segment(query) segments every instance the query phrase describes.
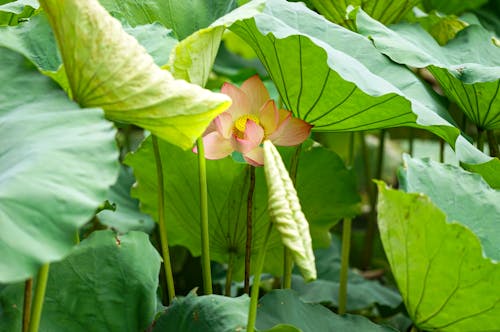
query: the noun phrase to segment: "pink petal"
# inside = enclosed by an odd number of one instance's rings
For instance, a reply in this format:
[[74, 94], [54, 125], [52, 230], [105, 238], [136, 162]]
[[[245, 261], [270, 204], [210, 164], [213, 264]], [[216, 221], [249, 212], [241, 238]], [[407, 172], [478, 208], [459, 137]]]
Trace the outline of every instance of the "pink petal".
[[244, 135], [244, 138], [239, 138], [233, 134], [231, 141], [235, 150], [240, 152], [244, 154], [252, 150], [260, 145], [264, 137], [264, 132], [263, 128], [250, 119], [247, 119]]
[[244, 158], [250, 165], [255, 166], [263, 166], [264, 162], [264, 155], [263, 148], [259, 146], [254, 149], [243, 155]]
[[215, 118], [213, 122], [217, 131], [220, 135], [226, 139], [230, 138], [232, 132], [233, 122], [231, 114], [226, 111], [226, 112], [221, 113], [220, 115]]
[[269, 100], [270, 100], [270, 96], [268, 91], [263, 83], [260, 79], [258, 75], [254, 75], [245, 81], [241, 86], [241, 90], [245, 92], [249, 98], [250, 102], [250, 112], [256, 115], [263, 105]]
[[[229, 139], [226, 139], [216, 131], [203, 137], [204, 149], [206, 159], [221, 159], [231, 154], [234, 150]], [[197, 153], [197, 146], [193, 147], [193, 152]]]
[[260, 123], [264, 129], [266, 137], [273, 133], [276, 129], [278, 125], [279, 121], [279, 113], [273, 100], [269, 100], [261, 109], [260, 114], [260, 118], [259, 116]]
[[232, 98], [232, 103], [226, 112], [228, 112], [231, 114], [233, 121], [237, 120], [240, 117], [245, 114], [249, 114], [251, 111], [251, 104], [250, 100], [248, 96], [244, 91], [237, 87], [227, 82], [222, 85], [221, 92], [227, 95]]
[[301, 143], [307, 139], [313, 126], [302, 120], [294, 117], [289, 117], [282, 122], [275, 132], [268, 137], [275, 145], [284, 146], [290, 146], [297, 145]]

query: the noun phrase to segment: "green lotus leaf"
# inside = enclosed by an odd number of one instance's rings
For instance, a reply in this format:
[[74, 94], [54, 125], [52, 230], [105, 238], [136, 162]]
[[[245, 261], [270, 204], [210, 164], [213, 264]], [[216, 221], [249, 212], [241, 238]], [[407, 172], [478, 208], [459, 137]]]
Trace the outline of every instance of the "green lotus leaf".
[[480, 175], [468, 172], [458, 167], [439, 163], [429, 160], [414, 159], [405, 154], [404, 159], [405, 167], [399, 174], [400, 183], [405, 191], [423, 193], [431, 199], [434, 204], [446, 213], [448, 220], [461, 223], [472, 231], [478, 237], [482, 244], [485, 256], [500, 262], [500, 244], [496, 239], [500, 237], [500, 229], [498, 224], [500, 216], [500, 191], [492, 189], [483, 179]]
[[240, 297], [234, 298], [217, 295], [197, 296], [193, 291], [186, 296], [187, 297], [175, 299], [171, 306], [156, 320], [153, 332], [171, 331], [184, 332], [199, 332], [203, 331], [210, 332], [242, 331], [246, 328], [248, 316], [248, 310], [250, 299], [246, 294]]
[[[341, 245], [339, 237], [334, 237], [331, 242], [330, 247], [325, 249], [317, 249], [313, 251], [316, 259], [316, 267], [318, 274], [318, 279], [309, 283], [305, 283], [300, 276], [294, 274], [292, 281], [292, 289], [296, 290], [302, 301], [309, 303], [320, 303], [338, 307], [338, 299], [340, 279], [341, 261]], [[358, 311], [372, 307], [376, 304], [392, 308], [396, 308], [403, 302], [397, 291], [386, 286], [375, 280], [368, 280], [363, 277], [354, 269], [350, 269], [348, 275], [347, 311]]]
[[372, 17], [387, 25], [400, 21], [412, 8], [420, 3], [420, 0], [339, 0], [311, 0], [311, 2], [319, 13], [326, 17], [329, 20], [335, 23], [348, 27], [353, 30], [355, 30], [355, 26], [351, 20], [347, 18], [347, 10], [349, 6], [359, 6]]
[[265, 295], [259, 302], [256, 326], [259, 330], [271, 328], [279, 324], [289, 324], [304, 332], [335, 331], [348, 331], [385, 332], [396, 331], [391, 328], [377, 325], [366, 318], [362, 316], [354, 315], [336, 315], [328, 309], [318, 304], [304, 303], [293, 290], [275, 290]]
[[488, 0], [465, 0], [467, 1], [459, 0], [449, 0], [445, 1], [437, 0], [422, 0], [422, 3], [426, 11], [436, 10], [448, 14], [459, 14], [467, 10], [478, 8], [484, 4], [488, 2]]
[[[39, 332], [64, 331], [84, 332], [89, 331], [144, 331], [153, 320], [157, 305], [156, 294], [161, 258], [149, 241], [147, 234], [135, 231], [121, 237], [110, 231], [97, 231], [74, 248], [71, 254], [62, 261], [51, 265]], [[22, 315], [24, 283], [10, 285], [0, 292], [0, 303], [8, 304], [6, 311], [0, 310], [0, 331], [20, 331]]]
[[39, 4], [37, 0], [19, 0], [15, 1], [0, 1], [0, 27], [5, 25], [10, 26], [14, 26], [18, 24], [21, 20], [28, 18], [33, 15], [38, 8], [39, 8]]
[[139, 203], [137, 200], [130, 197], [130, 190], [135, 181], [131, 169], [121, 166], [119, 176], [115, 184], [111, 187], [107, 197], [108, 201], [112, 202], [116, 207], [115, 211], [109, 210], [104, 210], [98, 213], [97, 216], [98, 220], [103, 224], [121, 233], [126, 233], [133, 230], [138, 230], [150, 233], [154, 227], [154, 222], [151, 217], [139, 211]]
[[[351, 170], [347, 170], [338, 156], [323, 148], [303, 149], [298, 167], [296, 188], [306, 216], [311, 223], [310, 227], [314, 245], [323, 247], [329, 244], [329, 230], [339, 219], [356, 215], [359, 211], [360, 198], [356, 191], [354, 174]], [[230, 255], [234, 256], [233, 280], [243, 280], [246, 233], [247, 196], [249, 184], [248, 168], [244, 165], [236, 163], [230, 158], [219, 160], [207, 160], [207, 174], [209, 201], [209, 213], [210, 251], [212, 260], [228, 264]], [[166, 219], [170, 244], [186, 246], [194, 256], [200, 256], [200, 219], [195, 207], [199, 206], [199, 193], [197, 154], [186, 152], [159, 139], [159, 145], [165, 177], [166, 211]], [[156, 219], [157, 213], [157, 178], [151, 139], [147, 138], [136, 152], [127, 156], [124, 162], [133, 168], [137, 183], [132, 190], [132, 195], [140, 200], [141, 210]], [[263, 169], [259, 167], [256, 171], [256, 181], [253, 202], [253, 229], [252, 255], [255, 259], [265, 236], [269, 219], [267, 211], [267, 194]], [[266, 257], [265, 271], [277, 275], [282, 274], [283, 248], [278, 232], [273, 229]], [[285, 160], [291, 159], [292, 151], [287, 151], [283, 153]]]
[[350, 131], [376, 129], [401, 126], [412, 126], [426, 129], [442, 137], [453, 145], [459, 133], [438, 96], [406, 67], [396, 64], [380, 53], [367, 38], [330, 22], [301, 4], [278, 0], [261, 1], [257, 0], [241, 7], [214, 22], [211, 26], [225, 26], [245, 40], [254, 50], [266, 68], [276, 86], [285, 107], [293, 112], [295, 116], [314, 125], [313, 131]]
[[484, 130], [500, 128], [500, 49], [492, 43], [490, 32], [478, 25], [470, 25], [462, 30], [446, 46], [441, 46], [420, 25], [404, 23], [393, 25], [390, 29], [377, 22], [361, 11], [359, 11], [356, 19], [359, 32], [373, 40], [375, 47], [396, 62], [419, 68], [428, 67], [442, 87], [446, 95], [460, 107], [471, 121]]
[[194, 141], [201, 135], [212, 119], [227, 108], [230, 104], [230, 99], [225, 95], [217, 94], [180, 80], [175, 80], [169, 72], [160, 69], [137, 41], [123, 30], [119, 21], [113, 18], [96, 0], [82, 1], [73, 0], [69, 1], [46, 0], [40, 2], [46, 12], [57, 39], [73, 97], [81, 105], [87, 107], [95, 106], [103, 108], [107, 117], [115, 121], [131, 123], [144, 128], [161, 138], [186, 149], [192, 147]]
[[[379, 198], [378, 203], [380, 235], [392, 270], [403, 298], [408, 313], [419, 329], [433, 331], [493, 331], [500, 326], [500, 295], [493, 290], [500, 287], [500, 266], [489, 258], [484, 257], [480, 241], [472, 231], [463, 225], [464, 220], [456, 221], [437, 207], [428, 196], [418, 193], [407, 193], [386, 188], [383, 183], [379, 183]], [[468, 203], [460, 200], [455, 206]], [[492, 240], [497, 241], [492, 233]]]
[[268, 190], [268, 209], [271, 220], [280, 234], [283, 244], [288, 248], [293, 259], [299, 268], [306, 281], [315, 280], [317, 275], [316, 271], [314, 254], [312, 248], [312, 242], [308, 222], [302, 210], [296, 190], [279, 153], [271, 141], [267, 140], [263, 142], [264, 156], [264, 168]]
[[171, 53], [168, 68], [175, 78], [182, 79], [200, 86], [205, 86], [212, 68], [221, 40], [224, 29], [223, 27], [210, 27], [198, 31], [181, 41], [174, 49]]
[[[71, 96], [71, 91], [62, 61], [58, 50], [56, 41], [46, 15], [43, 12], [30, 18], [30, 20], [18, 26], [5, 29], [0, 29], [0, 45], [13, 50], [22, 54], [35, 64], [42, 73], [50, 77], [55, 81]], [[170, 51], [177, 43], [176, 39], [172, 37], [172, 32], [157, 23], [132, 27], [124, 25], [124, 30], [138, 40], [139, 42], [153, 58], [157, 65], [163, 65], [167, 63]]]
[[112, 124], [104, 120], [103, 111], [96, 109], [82, 110], [72, 102], [47, 78], [42, 75], [21, 55], [0, 47], [0, 81], [5, 82], [0, 93], [1, 146], [0, 151], [0, 213], [2, 221], [0, 225], [0, 282], [10, 282], [23, 280], [36, 274], [40, 266], [45, 263], [60, 260], [70, 252], [76, 230], [92, 218], [97, 208], [104, 200], [110, 185], [114, 183], [118, 174], [117, 151]]

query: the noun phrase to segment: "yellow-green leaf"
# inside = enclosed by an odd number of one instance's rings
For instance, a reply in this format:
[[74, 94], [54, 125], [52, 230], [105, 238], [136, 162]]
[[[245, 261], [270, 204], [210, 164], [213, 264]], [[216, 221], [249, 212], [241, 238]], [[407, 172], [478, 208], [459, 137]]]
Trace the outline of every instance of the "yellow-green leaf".
[[140, 44], [123, 30], [119, 21], [115, 19], [95, 0], [80, 1], [76, 0], [45, 0], [40, 2], [48, 16], [56, 37], [63, 60], [73, 97], [80, 105], [87, 107], [100, 107], [104, 109], [107, 117], [112, 120], [134, 124], [144, 128], [161, 138], [185, 149], [190, 148], [197, 137], [201, 135], [212, 119], [227, 108], [230, 104], [230, 99], [225, 95], [217, 94], [181, 80], [175, 80], [170, 73], [158, 67]]
[[300, 203], [295, 189], [278, 151], [270, 141], [266, 140], [264, 143], [264, 168], [268, 190], [269, 200], [268, 207], [270, 216], [281, 236], [282, 241], [285, 246], [289, 248], [295, 262], [298, 266], [304, 278], [308, 281], [316, 279], [316, 272], [315, 261], [309, 229], [309, 225], [302, 211]]

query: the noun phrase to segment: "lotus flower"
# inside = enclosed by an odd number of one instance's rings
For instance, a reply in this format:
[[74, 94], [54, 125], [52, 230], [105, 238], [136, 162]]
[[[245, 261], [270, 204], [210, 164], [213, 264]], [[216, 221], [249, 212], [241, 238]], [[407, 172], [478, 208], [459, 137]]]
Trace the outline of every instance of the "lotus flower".
[[291, 112], [277, 108], [275, 102], [271, 100], [268, 92], [258, 75], [254, 75], [245, 81], [240, 88], [226, 82], [221, 88], [221, 92], [231, 97], [232, 103], [229, 109], [214, 119], [203, 135], [203, 141], [205, 149], [205, 159], [220, 159], [229, 155], [234, 151], [240, 152], [248, 163], [254, 166], [262, 166], [264, 162], [262, 143], [266, 140], [272, 141], [274, 145], [291, 146], [300, 144], [309, 136], [312, 126], [303, 120], [293, 117]]

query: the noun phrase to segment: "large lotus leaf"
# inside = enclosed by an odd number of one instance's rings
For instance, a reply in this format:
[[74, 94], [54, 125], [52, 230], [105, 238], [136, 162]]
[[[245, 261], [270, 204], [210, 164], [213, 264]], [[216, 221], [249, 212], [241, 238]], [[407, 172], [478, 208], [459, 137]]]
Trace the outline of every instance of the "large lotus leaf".
[[[355, 182], [352, 172], [347, 170], [338, 156], [323, 148], [315, 148], [302, 152], [297, 173], [297, 191], [305, 214], [309, 221], [314, 244], [322, 246], [329, 241], [328, 229], [342, 217], [355, 215], [359, 208], [359, 197], [356, 193]], [[210, 241], [211, 259], [227, 264], [230, 253], [235, 255], [234, 280], [241, 280], [243, 276], [246, 232], [246, 217], [247, 195], [249, 183], [248, 173], [245, 166], [228, 159], [207, 161], [207, 168], [209, 203]], [[166, 207], [166, 216], [170, 245], [184, 245], [195, 255], [200, 255], [198, 174], [197, 157], [194, 153], [184, 151], [160, 140], [159, 143], [165, 177]], [[157, 219], [157, 179], [151, 140], [149, 137], [134, 154], [127, 156], [125, 162], [133, 168], [138, 183], [133, 189], [132, 195], [140, 200], [142, 210]], [[256, 186], [254, 197], [253, 249], [252, 254], [256, 256], [264, 238], [269, 220], [267, 210], [267, 192], [262, 167], [256, 170]], [[282, 261], [283, 247], [278, 233], [273, 231], [266, 257], [266, 271], [277, 274], [282, 273]], [[316, 210], [321, 205], [321, 214]]]
[[156, 22], [160, 22], [164, 26], [172, 29], [180, 41], [200, 29], [205, 28], [219, 17], [234, 9], [237, 5], [237, 0], [191, 0], [187, 1], [165, 0], [151, 0], [147, 1], [125, 0], [100, 0], [101, 4], [114, 16], [129, 23], [133, 26]]
[[103, 210], [96, 215], [101, 223], [121, 233], [126, 233], [133, 230], [138, 230], [150, 233], [154, 227], [154, 222], [149, 215], [139, 212], [139, 202], [130, 196], [130, 190], [135, 181], [131, 169], [123, 166], [120, 169], [120, 174], [115, 184], [111, 187], [107, 197], [107, 200], [116, 205], [116, 210]]
[[451, 14], [459, 14], [466, 10], [478, 8], [484, 4], [488, 2], [488, 0], [449, 0], [445, 1], [439, 0], [422, 0], [422, 4], [427, 11], [436, 10], [444, 13]]
[[218, 51], [224, 29], [223, 27], [210, 27], [198, 31], [183, 40], [178, 44], [171, 53], [168, 68], [174, 77], [202, 86], [206, 84]]
[[321, 14], [334, 23], [340, 24], [355, 29], [354, 24], [347, 17], [347, 8], [350, 6], [359, 6], [372, 17], [387, 25], [400, 21], [412, 8], [421, 2], [421, 0], [339, 0], [311, 0], [311, 2], [318, 11]]
[[159, 137], [185, 149], [190, 148], [197, 137], [201, 135], [212, 119], [228, 107], [231, 101], [227, 96], [211, 92], [181, 80], [175, 80], [169, 72], [160, 69], [137, 41], [123, 30], [119, 21], [115, 19], [101, 6], [97, 0], [81, 1], [74, 0], [61, 2], [56, 0], [41, 1], [56, 36], [74, 99], [82, 106], [98, 106], [104, 109], [107, 117], [113, 120], [130, 123], [143, 127]]
[[82, 110], [72, 102], [47, 78], [40, 74], [24, 57], [5, 48], [0, 48], [0, 81], [4, 83], [0, 95], [0, 123], [2, 144], [0, 148], [0, 216], [0, 282], [10, 282], [22, 280], [34, 275], [42, 264], [62, 259], [72, 249], [75, 231], [90, 219], [97, 208], [106, 197], [109, 186], [113, 184], [118, 172], [118, 153], [114, 139], [115, 131], [110, 123], [104, 120], [102, 111], [95, 109]]
[[[133, 232], [119, 237], [111, 231], [98, 231], [80, 243], [65, 260], [51, 265], [40, 327], [40, 332], [63, 331], [73, 331], [77, 332], [92, 331], [143, 331], [152, 321], [156, 312], [156, 292], [158, 284], [158, 277], [161, 261], [160, 257], [145, 233]], [[23, 284], [13, 284], [0, 292], [0, 302], [9, 305], [4, 313], [0, 309], [0, 331], [13, 331], [20, 330], [23, 302]]]
[[191, 291], [186, 297], [175, 299], [171, 306], [161, 315], [155, 323], [153, 332], [175, 331], [178, 332], [219, 332], [242, 331], [246, 328], [248, 316], [248, 309], [250, 301], [249, 297], [245, 294], [236, 298], [227, 297], [218, 295], [198, 296]]
[[469, 173], [458, 167], [439, 163], [429, 160], [414, 159], [405, 154], [404, 159], [404, 168], [400, 173], [399, 179], [403, 189], [407, 192], [414, 192], [423, 193], [429, 197], [435, 205], [445, 212], [449, 221], [460, 222], [477, 235], [481, 242], [485, 256], [500, 262], [500, 244], [497, 240], [500, 236], [500, 191], [492, 189], [478, 174]]
[[[294, 115], [314, 125], [314, 131], [351, 131], [403, 126], [413, 126], [425, 128], [445, 138], [453, 145], [460, 131], [451, 125], [445, 109], [436, 95], [407, 68], [394, 63], [381, 54], [367, 38], [330, 22], [300, 3], [292, 3], [282, 0], [257, 0], [237, 9], [213, 23], [212, 26], [227, 26], [252, 46], [269, 73], [279, 92], [285, 107], [293, 111]], [[245, 13], [253, 16], [245, 19]]]
[[266, 329], [284, 323], [292, 325], [304, 332], [333, 331], [342, 331], [384, 332], [396, 331], [391, 328], [380, 326], [373, 323], [363, 316], [351, 315], [337, 315], [321, 305], [317, 304], [303, 303], [294, 290], [274, 290], [263, 297], [259, 302], [256, 326], [259, 329]]
[[0, 26], [8, 25], [10, 26], [17, 25], [21, 19], [25, 19], [29, 17], [39, 8], [39, 4], [37, 0], [19, 0], [15, 1], [0, 1]]
[[264, 171], [268, 190], [268, 209], [271, 220], [280, 234], [282, 242], [288, 249], [294, 261], [297, 265], [306, 281], [310, 281], [315, 280], [317, 275], [311, 237], [309, 229], [309, 224], [302, 210], [296, 190], [283, 161], [278, 151], [271, 141], [267, 140], [263, 142], [264, 158]]
[[[46, 16], [43, 12], [30, 18], [30, 20], [16, 27], [6, 28], [0, 29], [0, 45], [13, 50], [22, 54], [34, 63], [41, 72], [55, 80], [66, 92], [71, 93], [67, 77], [57, 47], [57, 43]], [[137, 39], [138, 41], [153, 58], [157, 65], [163, 65], [167, 63], [170, 51], [176, 44], [177, 40], [172, 37], [172, 32], [157, 23], [134, 27], [124, 26], [125, 31]]]
[[459, 105], [471, 121], [483, 129], [500, 129], [500, 49], [492, 43], [490, 32], [478, 25], [471, 25], [458, 33], [456, 37], [444, 46], [440, 46], [429, 33], [417, 24], [401, 23], [387, 28], [364, 13], [360, 10], [357, 16], [358, 32], [371, 38], [378, 49], [396, 62], [419, 68], [428, 67], [440, 84], [448, 97]]
[[415, 324], [422, 330], [455, 331], [495, 331], [500, 325], [500, 294], [494, 290], [500, 288], [500, 266], [495, 262], [483, 256], [480, 240], [468, 228], [449, 219], [447, 215], [433, 204], [429, 198], [422, 194], [406, 193], [386, 188], [384, 184], [379, 184], [378, 216], [380, 233], [384, 248], [408, 312]]
[[[316, 260], [316, 266], [318, 274], [318, 280], [309, 283], [305, 283], [300, 276], [293, 275], [292, 284], [292, 289], [296, 290], [303, 301], [311, 303], [328, 303], [329, 305], [338, 306], [339, 280], [341, 266], [340, 249], [340, 238], [334, 237], [329, 248], [325, 249], [316, 249], [314, 253]], [[393, 308], [398, 307], [402, 301], [401, 296], [393, 289], [383, 286], [377, 281], [367, 280], [354, 270], [349, 270], [348, 276], [347, 311], [357, 311], [371, 307], [377, 304]]]

